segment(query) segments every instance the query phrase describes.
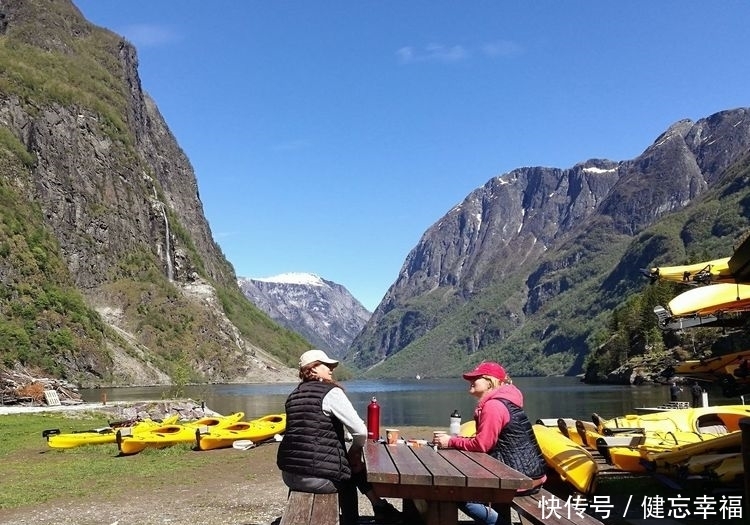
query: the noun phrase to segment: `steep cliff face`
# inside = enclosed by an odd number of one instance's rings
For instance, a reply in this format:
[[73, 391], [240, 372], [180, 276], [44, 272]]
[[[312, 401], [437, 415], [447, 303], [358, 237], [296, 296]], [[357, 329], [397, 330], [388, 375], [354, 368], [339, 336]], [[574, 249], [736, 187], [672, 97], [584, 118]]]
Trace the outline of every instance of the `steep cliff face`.
[[[567, 331], [558, 326], [549, 308], [562, 308], [553, 302], [595, 274], [603, 282], [636, 235], [671, 212], [685, 208], [706, 192], [732, 164], [750, 151], [750, 110], [742, 108], [718, 113], [697, 122], [686, 120], [674, 124], [637, 158], [630, 161], [589, 160], [569, 169], [521, 168], [495, 178], [474, 192], [425, 232], [417, 246], [409, 254], [398, 276], [360, 335], [355, 340], [346, 359], [364, 369], [407, 350], [391, 367], [378, 367], [378, 374], [411, 375], [414, 363], [441, 353], [451, 356], [444, 363], [447, 368], [461, 370], [454, 363], [488, 357], [525, 361], [515, 372], [540, 373], [540, 362], [551, 356], [558, 362], [546, 370], [559, 373], [579, 372], [585, 351], [586, 329]], [[609, 305], [596, 303], [593, 291], [575, 302], [583, 317], [593, 317]], [[507, 344], [514, 339], [538, 341], [537, 353], [507, 356]], [[583, 276], [574, 269], [585, 266], [589, 274]], [[545, 318], [541, 326], [531, 320]]]
[[605, 198], [619, 178], [616, 165], [603, 161], [592, 161], [569, 170], [546, 168], [521, 168], [491, 180], [483, 187], [475, 191], [428, 230], [414, 249], [409, 253], [396, 282], [389, 290], [374, 315], [382, 315], [406, 299], [442, 288], [450, 288], [463, 298], [469, 299], [476, 289], [485, 287], [495, 280], [514, 273], [518, 267], [543, 255], [559, 236], [563, 235], [588, 217]]
[[342, 285], [323, 279], [316, 275], [304, 273], [291, 273], [263, 279], [240, 278], [238, 282], [244, 294], [259, 308], [280, 324], [302, 336], [316, 347], [323, 349], [335, 358], [342, 358], [353, 340], [359, 333], [371, 315]]
[[[224, 307], [234, 301], [245, 302], [239, 308], [251, 313], [254, 308], [241, 297], [232, 268], [213, 239], [204, 215], [193, 170], [155, 105], [141, 87], [135, 48], [115, 34], [89, 24], [69, 0], [0, 1], [0, 17], [3, 21], [0, 43], [0, 116], [5, 164], [0, 177], [5, 188], [39, 211], [40, 226], [57, 240], [57, 253], [46, 255], [62, 259], [70, 281], [109, 326], [92, 330], [88, 338], [98, 339], [100, 362], [89, 370], [68, 366], [64, 372], [86, 382], [144, 383], [167, 382], [177, 374], [185, 379], [226, 380], [274, 376], [282, 364], [262, 350], [274, 353], [274, 340], [255, 341], [224, 314]], [[306, 345], [299, 337], [284, 334], [299, 351]], [[23, 278], [2, 283], [9, 289], [23, 287]], [[264, 331], [274, 324], [266, 318]]]

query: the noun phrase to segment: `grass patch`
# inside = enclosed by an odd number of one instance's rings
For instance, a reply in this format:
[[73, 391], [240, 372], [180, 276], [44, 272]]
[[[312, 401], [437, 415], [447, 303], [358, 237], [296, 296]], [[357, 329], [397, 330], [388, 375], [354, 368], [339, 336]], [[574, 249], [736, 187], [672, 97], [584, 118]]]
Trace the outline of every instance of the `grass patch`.
[[109, 423], [105, 414], [87, 413], [73, 416], [44, 414], [0, 416], [0, 462], [3, 466], [2, 494], [0, 510], [41, 504], [52, 500], [86, 498], [108, 499], [122, 497], [123, 488], [134, 483], [141, 487], [162, 487], [179, 479], [182, 485], [201, 482], [195, 475], [195, 471], [217, 462], [227, 461], [226, 456], [191, 450], [191, 444], [182, 444], [162, 449], [147, 449], [133, 456], [119, 456], [116, 444], [93, 445], [61, 450], [49, 448], [41, 434], [44, 429], [58, 428], [65, 433], [103, 427]]

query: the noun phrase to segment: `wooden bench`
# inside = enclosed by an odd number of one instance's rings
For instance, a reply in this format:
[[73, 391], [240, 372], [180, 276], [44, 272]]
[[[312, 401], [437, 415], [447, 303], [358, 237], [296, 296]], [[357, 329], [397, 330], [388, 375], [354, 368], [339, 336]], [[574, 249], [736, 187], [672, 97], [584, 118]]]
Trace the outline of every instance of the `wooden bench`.
[[[522, 525], [603, 525], [601, 521], [588, 514], [579, 515], [575, 510], [564, 506], [565, 501], [546, 490], [542, 489], [533, 495], [515, 497], [509, 507], [517, 512]], [[550, 505], [555, 499], [560, 504], [554, 513]]]
[[324, 494], [317, 494], [293, 491], [290, 491], [286, 506], [283, 512], [279, 525], [338, 525], [339, 521], [338, 493]]

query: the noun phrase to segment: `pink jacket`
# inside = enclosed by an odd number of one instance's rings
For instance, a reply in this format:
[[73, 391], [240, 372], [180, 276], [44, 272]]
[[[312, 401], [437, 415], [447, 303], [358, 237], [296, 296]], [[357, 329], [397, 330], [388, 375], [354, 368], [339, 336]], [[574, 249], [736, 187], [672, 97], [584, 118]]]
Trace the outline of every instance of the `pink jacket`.
[[495, 445], [502, 429], [510, 421], [510, 415], [505, 405], [501, 402], [486, 403], [492, 399], [504, 398], [523, 408], [523, 396], [520, 390], [514, 385], [501, 385], [500, 387], [490, 392], [478, 401], [474, 413], [474, 420], [476, 424], [476, 434], [472, 437], [455, 436], [450, 438], [449, 447], [469, 451], [489, 452]]

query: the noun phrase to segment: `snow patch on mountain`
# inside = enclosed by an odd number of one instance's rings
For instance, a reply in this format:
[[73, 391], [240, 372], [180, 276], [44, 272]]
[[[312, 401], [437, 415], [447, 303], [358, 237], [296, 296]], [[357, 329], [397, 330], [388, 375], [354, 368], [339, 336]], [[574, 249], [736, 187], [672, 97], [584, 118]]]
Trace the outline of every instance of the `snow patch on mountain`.
[[313, 286], [325, 286], [324, 281], [318, 276], [314, 274], [301, 272], [289, 272], [287, 273], [283, 273], [275, 276], [263, 278], [252, 278], [252, 280], [266, 282], [284, 284], [293, 284]]

